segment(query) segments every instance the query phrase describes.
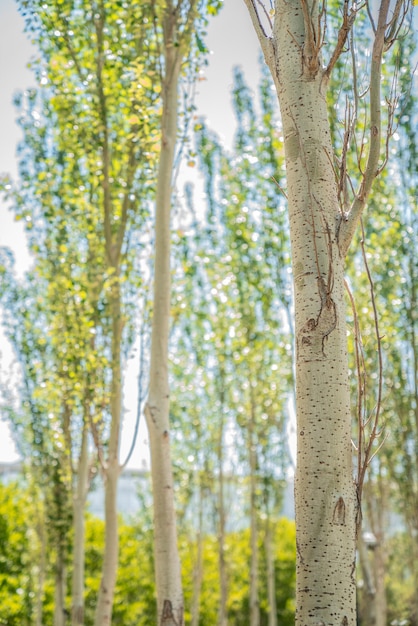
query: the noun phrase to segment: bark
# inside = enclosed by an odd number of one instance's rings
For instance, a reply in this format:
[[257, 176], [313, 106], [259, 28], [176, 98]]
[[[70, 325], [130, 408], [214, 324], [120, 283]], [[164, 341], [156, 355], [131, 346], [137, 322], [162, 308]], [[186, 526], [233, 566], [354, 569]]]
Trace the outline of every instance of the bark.
[[[297, 466], [295, 480], [295, 500], [297, 535], [297, 556], [296, 623], [304, 626], [335, 625], [342, 626], [355, 625], [356, 619], [355, 544], [356, 537], [357, 495], [352, 476], [351, 422], [346, 339], [344, 285], [344, 255], [340, 249], [338, 224], [341, 218], [333, 167], [333, 156], [326, 100], [326, 81], [314, 43], [321, 35], [314, 30], [319, 21], [316, 5], [304, 1], [291, 3], [277, 0], [272, 38], [266, 38], [258, 22], [258, 34], [277, 89], [282, 119], [285, 150], [295, 304], [297, 448]], [[249, 0], [248, 5], [254, 21], [255, 4]], [[305, 15], [309, 4], [310, 17]]]
[[[295, 480], [295, 503], [297, 526], [297, 609], [296, 622], [305, 625], [331, 624], [345, 626], [356, 622], [355, 546], [357, 506], [356, 492], [352, 477], [351, 420], [346, 337], [344, 287], [344, 262], [340, 255], [337, 226], [339, 211], [332, 160], [332, 149], [322, 73], [308, 70], [301, 62], [301, 53], [297, 42], [303, 42], [305, 29], [303, 14], [300, 4], [289, 9], [281, 3], [275, 23], [277, 40], [288, 41], [287, 54], [280, 55], [275, 77], [282, 115], [286, 160], [295, 302], [297, 443], [297, 466]], [[289, 31], [295, 39], [288, 38]]]
[[76, 489], [73, 502], [73, 514], [74, 536], [73, 559], [72, 592], [72, 626], [79, 626], [84, 624], [84, 582], [85, 560], [85, 508], [88, 488], [89, 476], [89, 468], [87, 438], [87, 425], [83, 426], [81, 447], [78, 465]]
[[152, 486], [154, 506], [154, 544], [158, 618], [156, 623], [160, 626], [172, 624], [183, 626], [183, 597], [178, 549], [170, 443], [169, 409], [168, 352], [171, 285], [170, 274], [170, 218], [172, 187], [172, 180], [178, 121], [177, 102], [181, 57], [174, 43], [176, 39], [176, 15], [167, 11], [164, 19], [165, 69], [162, 87], [162, 98], [163, 106], [161, 126], [161, 143], [157, 184], [155, 231], [154, 292], [151, 349], [149, 393], [144, 411], [150, 440]]

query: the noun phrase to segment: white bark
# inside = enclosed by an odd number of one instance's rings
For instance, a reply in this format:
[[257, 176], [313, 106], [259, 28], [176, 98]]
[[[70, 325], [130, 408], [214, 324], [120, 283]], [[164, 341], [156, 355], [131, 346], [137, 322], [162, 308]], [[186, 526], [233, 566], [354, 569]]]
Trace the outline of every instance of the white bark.
[[275, 580], [275, 568], [274, 545], [271, 520], [268, 515], [266, 522], [265, 541], [265, 548], [267, 567], [268, 614], [268, 626], [278, 626], [277, 621], [276, 587]]
[[322, 624], [344, 626], [355, 623], [356, 614], [355, 549], [357, 502], [355, 486], [352, 478], [351, 423], [343, 277], [344, 263], [340, 253], [337, 236], [339, 209], [332, 160], [332, 150], [324, 88], [321, 72], [312, 75], [302, 63], [300, 46], [304, 43], [305, 29], [302, 6], [280, 3], [276, 20], [276, 41], [287, 41], [287, 52], [280, 55], [275, 74], [284, 129], [295, 299], [297, 442], [297, 465], [295, 483], [295, 500], [297, 527], [297, 623], [315, 626]]
[[[273, 37], [264, 44], [265, 56], [275, 81], [282, 117], [285, 148], [295, 302], [296, 364], [296, 399], [298, 440], [295, 497], [297, 532], [297, 606], [296, 623], [305, 626], [335, 625], [342, 626], [354, 625], [356, 620], [355, 548], [357, 506], [356, 488], [352, 476], [350, 398], [349, 394], [343, 275], [344, 261], [340, 253], [337, 228], [340, 218], [325, 95], [326, 83], [305, 22], [304, 2], [287, 2], [277, 0]], [[315, 7], [309, 4], [309, 11], [313, 9], [311, 29], [318, 23]]]
[[161, 126], [162, 135], [157, 185], [155, 232], [154, 295], [152, 329], [149, 394], [144, 411], [146, 418], [150, 442], [152, 483], [154, 506], [154, 538], [155, 568], [157, 595], [158, 626], [183, 626], [183, 598], [180, 563], [178, 551], [170, 443], [169, 410], [168, 354], [171, 287], [170, 272], [170, 218], [172, 187], [172, 177], [177, 131], [177, 101], [181, 56], [175, 45], [176, 15], [167, 10], [164, 20], [165, 54], [165, 68], [162, 89], [163, 108]]
[[257, 513], [256, 490], [256, 476], [257, 462], [255, 428], [255, 409], [253, 399], [251, 405], [251, 412], [248, 436], [248, 447], [250, 470], [250, 542], [251, 550], [250, 573], [250, 626], [260, 626], [259, 596], [258, 587], [259, 587], [258, 530]]
[[85, 559], [85, 509], [88, 486], [88, 477], [89, 469], [87, 439], [87, 425], [83, 426], [82, 439], [76, 481], [77, 481], [73, 504], [73, 516], [74, 536], [73, 559], [72, 592], [72, 626], [81, 626], [84, 622], [84, 581]]
[[198, 626], [199, 622], [200, 608], [200, 600], [203, 577], [203, 489], [201, 484], [199, 487], [199, 503], [198, 520], [197, 545], [196, 561], [194, 565], [193, 574], [193, 594], [191, 614], [191, 626]]
[[110, 298], [110, 306], [112, 321], [112, 375], [110, 404], [111, 420], [107, 459], [103, 471], [105, 494], [105, 537], [104, 556], [101, 581], [95, 616], [95, 626], [107, 626], [111, 624], [114, 593], [115, 588], [118, 562], [118, 527], [117, 504], [117, 486], [121, 469], [119, 461], [119, 447], [121, 423], [122, 403], [121, 378], [121, 353], [122, 331], [121, 298], [118, 272], [115, 270], [115, 277]]
[[[222, 389], [221, 396], [221, 420], [218, 443], [218, 453], [217, 458], [218, 462], [219, 474], [218, 501], [217, 503], [218, 513], [218, 563], [219, 573], [220, 595], [220, 600], [218, 618], [218, 626], [227, 626], [228, 623], [227, 614], [228, 584], [225, 553], [226, 517], [224, 497], [223, 446], [224, 416], [223, 418], [223, 397], [224, 393]], [[222, 386], [223, 384], [223, 373], [222, 375]]]
[[55, 567], [54, 615], [53, 622], [54, 626], [65, 626], [65, 568], [63, 549], [63, 545], [57, 545], [57, 553]]

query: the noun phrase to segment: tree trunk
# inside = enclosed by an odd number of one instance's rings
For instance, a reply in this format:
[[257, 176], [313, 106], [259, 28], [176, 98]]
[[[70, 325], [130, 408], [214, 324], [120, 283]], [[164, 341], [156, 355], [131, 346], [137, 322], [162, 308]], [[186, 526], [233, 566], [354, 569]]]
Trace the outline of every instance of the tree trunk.
[[42, 626], [43, 618], [42, 614], [43, 612], [43, 604], [44, 586], [46, 574], [46, 567], [47, 543], [45, 521], [44, 507], [42, 502], [41, 506], [42, 511], [37, 510], [37, 516], [36, 531], [39, 542], [39, 551], [38, 564], [36, 569], [37, 573], [36, 580], [35, 618], [34, 622], [36, 626]]
[[112, 372], [110, 406], [111, 420], [107, 459], [103, 470], [105, 494], [105, 539], [103, 567], [95, 618], [95, 626], [107, 626], [111, 624], [114, 593], [118, 562], [118, 527], [117, 504], [117, 491], [118, 481], [121, 469], [119, 462], [119, 446], [122, 408], [121, 373], [121, 355], [122, 327], [120, 280], [119, 273], [115, 267], [110, 299], [110, 306], [112, 321]]
[[[344, 257], [346, 249], [340, 250], [338, 225], [341, 217], [338, 201], [326, 100], [327, 79], [321, 70], [320, 60], [305, 26], [305, 19], [313, 30], [319, 22], [318, 5], [310, 2], [288, 2], [277, 0], [272, 39], [261, 39], [266, 60], [270, 68], [278, 94], [282, 119], [286, 162], [288, 206], [290, 222], [295, 308], [297, 446], [297, 466], [295, 480], [295, 501], [297, 536], [297, 556], [296, 623], [305, 626], [333, 625], [344, 626], [354, 625], [356, 621], [355, 544], [356, 538], [357, 496], [352, 476], [351, 422], [346, 339], [346, 317], [344, 291]], [[254, 3], [249, 0], [250, 12], [254, 12]], [[308, 20], [303, 8], [311, 12]]]
[[258, 532], [257, 513], [256, 490], [256, 479], [257, 459], [255, 437], [254, 433], [255, 425], [255, 419], [254, 404], [252, 400], [251, 405], [251, 412], [248, 436], [248, 448], [250, 471], [250, 540], [251, 550], [250, 573], [250, 626], [260, 626], [259, 598], [258, 587], [259, 583], [258, 566]]
[[165, 72], [162, 87], [162, 97], [163, 107], [161, 125], [161, 143], [157, 184], [155, 227], [155, 248], [154, 289], [149, 394], [144, 410], [150, 439], [151, 467], [154, 508], [154, 543], [157, 598], [158, 626], [176, 625], [183, 626], [183, 598], [180, 563], [177, 545], [177, 537], [169, 428], [168, 348], [171, 288], [170, 265], [170, 246], [171, 242], [170, 223], [172, 180], [178, 121], [177, 104], [180, 67], [180, 57], [175, 46], [175, 16], [167, 13], [164, 20], [165, 46]]
[[280, 4], [281, 14], [277, 16], [278, 40], [288, 42], [287, 54], [280, 55], [275, 79], [282, 115], [286, 160], [295, 303], [296, 356], [297, 458], [295, 482], [295, 501], [297, 532], [297, 623], [306, 625], [330, 624], [344, 626], [356, 624], [355, 548], [357, 501], [352, 475], [351, 421], [346, 340], [346, 316], [344, 296], [344, 263], [340, 253], [336, 226], [339, 214], [326, 101], [320, 71], [315, 75], [303, 69], [298, 42], [304, 42], [304, 20], [300, 3], [294, 5]]
[[[218, 621], [218, 626], [227, 626], [227, 608], [228, 586], [226, 566], [225, 551], [226, 517], [224, 498], [224, 483], [223, 460], [223, 432], [224, 428], [223, 407], [223, 389], [221, 395], [221, 404], [220, 411], [222, 412], [220, 429], [218, 443], [218, 452], [217, 457], [219, 472], [218, 503], [217, 501], [218, 517], [218, 563], [219, 571], [220, 599]], [[223, 382], [223, 377], [221, 377], [221, 385]]]
[[277, 626], [277, 612], [276, 597], [275, 574], [275, 569], [274, 546], [272, 527], [271, 521], [269, 515], [269, 511], [267, 514], [265, 536], [265, 547], [267, 567], [267, 580], [268, 602], [268, 626]]
[[57, 545], [57, 552], [55, 568], [55, 587], [54, 610], [54, 626], [65, 626], [65, 573], [64, 550], [62, 545]]
[[84, 622], [84, 580], [85, 558], [85, 507], [88, 488], [88, 477], [89, 469], [87, 439], [87, 426], [85, 423], [83, 428], [80, 454], [78, 464], [76, 491], [74, 496], [73, 509], [74, 540], [73, 555], [72, 596], [72, 626], [81, 626]]
[[360, 606], [361, 610], [361, 623], [365, 626], [375, 626], [376, 622], [376, 591], [371, 561], [369, 554], [368, 548], [365, 543], [362, 533], [359, 533], [358, 540], [358, 545], [359, 559], [363, 578], [362, 601]]
[[199, 626], [200, 602], [200, 598], [203, 576], [203, 490], [201, 484], [199, 487], [199, 503], [198, 522], [197, 545], [197, 553], [193, 571], [193, 596], [191, 614], [191, 626]]

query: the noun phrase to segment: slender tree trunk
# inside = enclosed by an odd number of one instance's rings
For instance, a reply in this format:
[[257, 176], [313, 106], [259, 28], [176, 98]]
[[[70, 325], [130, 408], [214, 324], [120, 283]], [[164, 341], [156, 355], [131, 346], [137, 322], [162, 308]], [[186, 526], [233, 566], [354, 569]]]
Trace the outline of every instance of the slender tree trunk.
[[64, 550], [63, 546], [59, 545], [57, 548], [57, 554], [55, 568], [55, 586], [54, 609], [54, 626], [65, 626], [65, 573]]
[[145, 413], [150, 441], [152, 483], [154, 506], [154, 540], [157, 598], [158, 626], [184, 626], [183, 616], [184, 610], [180, 563], [178, 551], [170, 443], [168, 361], [168, 348], [171, 288], [170, 267], [170, 221], [172, 186], [172, 179], [178, 122], [177, 102], [180, 59], [175, 46], [175, 14], [167, 12], [164, 19], [165, 47], [165, 73], [162, 86], [162, 98], [163, 106], [161, 126], [162, 135], [158, 173], [155, 222], [155, 246], [154, 289], [149, 394], [145, 408]]
[[200, 484], [199, 493], [198, 531], [197, 536], [197, 553], [193, 571], [193, 596], [191, 614], [191, 626], [198, 626], [199, 622], [200, 606], [200, 598], [203, 576], [203, 490]]
[[117, 491], [118, 481], [121, 469], [119, 462], [119, 446], [122, 408], [121, 371], [121, 353], [122, 331], [123, 325], [121, 311], [121, 300], [119, 272], [115, 268], [110, 298], [110, 307], [112, 319], [112, 373], [110, 406], [111, 420], [107, 459], [106, 464], [103, 470], [105, 494], [105, 539], [103, 567], [95, 618], [95, 626], [107, 626], [111, 624], [114, 593], [115, 588], [118, 562], [118, 527], [117, 504]]
[[78, 464], [76, 491], [74, 496], [73, 509], [74, 540], [73, 555], [72, 596], [72, 626], [81, 626], [84, 622], [84, 593], [85, 547], [85, 509], [88, 486], [89, 463], [88, 458], [87, 433], [87, 425], [84, 424], [83, 429], [80, 454]]
[[276, 589], [275, 578], [275, 566], [273, 532], [271, 520], [268, 512], [267, 514], [265, 536], [265, 546], [267, 569], [267, 581], [268, 603], [268, 626], [278, 626], [277, 621]]
[[39, 558], [37, 566], [37, 581], [36, 590], [35, 613], [35, 626], [42, 626], [42, 616], [44, 588], [46, 567], [47, 542], [45, 524], [45, 517], [43, 509], [43, 504], [42, 507], [42, 511], [37, 510], [38, 517], [36, 529], [40, 544]]
[[359, 533], [357, 546], [358, 545], [359, 558], [363, 579], [362, 601], [360, 606], [361, 610], [361, 623], [365, 626], [375, 626], [376, 622], [376, 591], [373, 570], [368, 549], [363, 538], [362, 533]]
[[250, 573], [250, 626], [260, 626], [259, 598], [258, 585], [259, 587], [258, 544], [257, 502], [256, 499], [256, 479], [257, 459], [255, 437], [254, 431], [255, 427], [255, 420], [254, 405], [252, 401], [251, 406], [251, 412], [248, 436], [248, 447], [250, 470], [250, 540], [251, 550]]
[[[221, 395], [221, 406], [220, 411], [222, 412], [221, 423], [219, 432], [217, 456], [219, 476], [218, 499], [217, 505], [218, 513], [218, 563], [219, 571], [220, 599], [218, 619], [218, 626], [227, 626], [227, 609], [228, 587], [225, 552], [226, 518], [224, 495], [223, 448], [223, 432], [224, 428], [223, 407], [223, 389]], [[221, 382], [224, 380], [221, 377]]]

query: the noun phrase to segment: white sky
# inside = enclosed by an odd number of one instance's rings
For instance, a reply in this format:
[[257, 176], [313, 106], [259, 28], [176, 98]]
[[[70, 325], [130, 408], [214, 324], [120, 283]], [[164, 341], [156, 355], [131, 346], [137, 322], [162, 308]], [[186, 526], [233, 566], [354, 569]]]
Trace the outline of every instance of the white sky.
[[[231, 107], [232, 68], [238, 64], [244, 69], [248, 82], [254, 89], [257, 81], [259, 48], [243, 0], [224, 0], [225, 5], [219, 16], [212, 20], [209, 30], [207, 44], [212, 53], [205, 74], [207, 80], [200, 83], [197, 101], [197, 115], [205, 116], [213, 129], [217, 131], [227, 144], [231, 143], [234, 127], [234, 118]], [[16, 147], [21, 135], [15, 121], [16, 114], [12, 102], [14, 93], [34, 85], [31, 72], [26, 66], [35, 50], [23, 32], [23, 20], [18, 13], [14, 0], [0, 0], [0, 173], [16, 174]], [[30, 265], [22, 225], [16, 223], [4, 203], [0, 203], [0, 246], [6, 245], [14, 249], [17, 271], [22, 272]], [[136, 358], [127, 372], [125, 384], [125, 400], [126, 414], [121, 447], [121, 458], [122, 462], [129, 448], [136, 412]], [[9, 427], [4, 421], [0, 421], [0, 463], [16, 460], [17, 454], [9, 433]], [[144, 430], [142, 431], [129, 466], [140, 467], [148, 456]], [[9, 370], [11, 366], [11, 353], [4, 336], [0, 334], [1, 369]]]

